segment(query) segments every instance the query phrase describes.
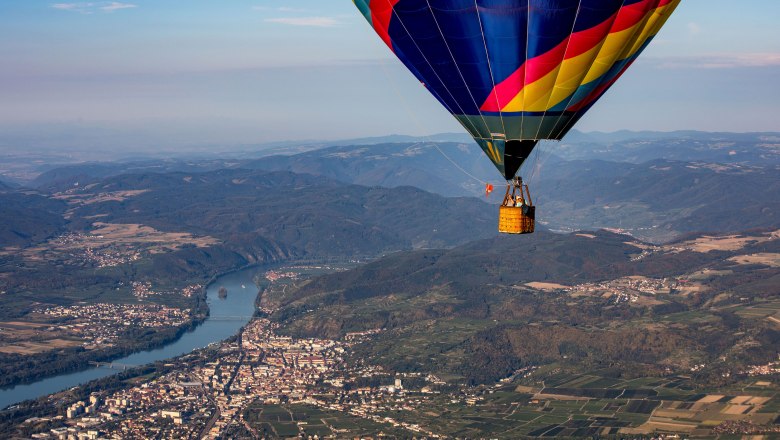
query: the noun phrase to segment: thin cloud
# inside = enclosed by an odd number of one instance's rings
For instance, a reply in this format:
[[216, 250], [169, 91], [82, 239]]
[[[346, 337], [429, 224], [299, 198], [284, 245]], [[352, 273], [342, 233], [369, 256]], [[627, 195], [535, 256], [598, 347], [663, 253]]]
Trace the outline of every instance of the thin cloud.
[[284, 7], [279, 7], [278, 9], [277, 7], [277, 11], [284, 12], [299, 12], [297, 13], [304, 12], [309, 12], [310, 10], [298, 8]]
[[689, 35], [694, 36], [698, 35], [702, 32], [702, 28], [701, 27], [698, 23], [694, 22], [689, 22], [687, 25]]
[[53, 3], [52, 8], [62, 10], [73, 10], [77, 8], [77, 4], [69, 3], [57, 3], [59, 4], [54, 4]]
[[286, 18], [270, 18], [265, 20], [265, 22], [294, 26], [317, 27], [334, 27], [340, 24], [338, 20], [332, 17], [290, 17]]
[[683, 57], [655, 58], [660, 68], [689, 68], [712, 69], [745, 68], [743, 67], [767, 67], [780, 66], [780, 53], [742, 53], [738, 54], [718, 54], [695, 57]]
[[138, 7], [134, 4], [115, 2], [111, 2], [104, 6], [99, 7], [99, 9], [106, 12], [110, 12], [123, 9], [129, 9]]
[[138, 7], [137, 5], [131, 3], [127, 3], [112, 1], [103, 1], [99, 2], [86, 2], [64, 3], [57, 3], [50, 5], [54, 9], [75, 12], [83, 14], [93, 14], [97, 12], [109, 13], [125, 9], [130, 9]]
[[257, 6], [253, 6], [252, 9], [258, 11], [269, 11], [289, 13], [309, 13], [313, 12], [312, 10], [299, 8], [285, 7], [279, 7]]

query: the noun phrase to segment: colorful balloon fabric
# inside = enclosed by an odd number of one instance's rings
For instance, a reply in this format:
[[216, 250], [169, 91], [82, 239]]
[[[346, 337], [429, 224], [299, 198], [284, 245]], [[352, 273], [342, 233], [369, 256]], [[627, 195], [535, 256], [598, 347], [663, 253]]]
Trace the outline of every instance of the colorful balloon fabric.
[[681, 0], [353, 0], [380, 37], [406, 66], [477, 141], [505, 178], [512, 178], [540, 139], [561, 139], [583, 115], [621, 76], [660, 30]]

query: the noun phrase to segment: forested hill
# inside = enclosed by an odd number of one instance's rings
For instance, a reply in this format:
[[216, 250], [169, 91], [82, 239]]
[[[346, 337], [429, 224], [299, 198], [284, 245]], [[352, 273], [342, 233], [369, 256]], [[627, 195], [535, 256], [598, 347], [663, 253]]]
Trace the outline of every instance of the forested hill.
[[570, 230], [600, 228], [622, 228], [641, 238], [657, 241], [668, 241], [690, 232], [737, 232], [757, 227], [774, 227], [780, 225], [780, 172], [776, 167], [764, 168], [735, 165], [659, 160], [638, 164], [609, 162], [596, 160], [566, 161], [550, 159], [535, 189], [538, 202], [542, 208], [540, 217], [553, 229]]
[[497, 171], [479, 148], [469, 143], [448, 143], [410, 142], [369, 145], [337, 146], [289, 156], [273, 156], [248, 162], [241, 166], [270, 170], [280, 170], [319, 175], [351, 183], [392, 187], [409, 185], [447, 196], [477, 195], [484, 191], [484, 184], [465, 175], [457, 166], [462, 167], [483, 181], [495, 180]]
[[[565, 141], [540, 143], [541, 160], [533, 156], [523, 173], [539, 206], [539, 222], [556, 231], [610, 228], [623, 229], [642, 239], [664, 243], [690, 232], [742, 231], [754, 227], [771, 227], [777, 224], [780, 211], [780, 135], [768, 133], [733, 134], [688, 132], [664, 133], [622, 133], [575, 133]], [[50, 170], [30, 184], [49, 191], [60, 191], [101, 182], [105, 178], [122, 174], [210, 172], [219, 169], [254, 169], [312, 174], [352, 184], [389, 187], [412, 186], [444, 196], [484, 196], [484, 181], [499, 182], [500, 178], [492, 165], [472, 142], [431, 142], [427, 140], [383, 143], [379, 139], [369, 144], [336, 145], [296, 154], [271, 156], [252, 160], [214, 159], [199, 161], [176, 160], [76, 165]], [[489, 201], [497, 205], [501, 195], [499, 188]], [[287, 152], [300, 151], [290, 146]]]
[[[586, 229], [621, 228], [640, 238], [657, 242], [669, 241], [689, 232], [709, 232], [740, 231], [755, 227], [773, 227], [780, 221], [780, 157], [769, 136], [747, 134], [725, 135], [698, 133], [681, 133], [678, 137], [621, 139], [599, 144], [585, 140], [541, 145], [543, 159], [537, 163], [533, 156], [524, 174], [539, 205], [538, 219], [552, 230], [571, 231]], [[274, 156], [246, 163], [242, 166], [308, 173], [325, 176], [347, 182], [391, 187], [409, 185], [444, 195], [480, 195], [484, 193], [484, 181], [497, 181], [496, 172], [479, 149], [464, 143], [413, 143], [332, 147], [291, 156]], [[490, 200], [498, 204], [499, 193]], [[453, 165], [462, 166], [468, 174]]]
[[67, 221], [62, 217], [66, 209], [66, 203], [29, 191], [19, 191], [8, 188], [0, 189], [0, 218], [2, 222], [0, 226], [0, 247], [14, 246], [19, 247], [26, 247], [43, 241], [62, 231]]
[[228, 159], [204, 159], [196, 160], [174, 159], [149, 159], [124, 162], [106, 162], [74, 164], [53, 168], [42, 173], [26, 185], [42, 191], [57, 192], [98, 183], [104, 179], [125, 174], [135, 174], [154, 173], [161, 174], [173, 172], [187, 172], [191, 173], [212, 171], [220, 169], [229, 168], [236, 165], [236, 161]]
[[150, 173], [113, 177], [86, 188], [70, 191], [71, 195], [81, 199], [103, 195], [126, 194], [119, 200], [107, 200], [100, 203], [80, 203], [73, 218], [100, 216], [100, 222], [146, 224], [165, 231], [183, 231], [212, 236], [231, 242], [239, 243], [259, 236], [291, 248], [299, 255], [375, 255], [384, 252], [422, 247], [445, 247], [496, 235], [497, 209], [474, 198], [446, 198], [411, 187], [385, 188], [351, 185], [325, 178], [284, 172], [268, 172], [252, 170], [221, 170], [207, 173]]
[[381, 360], [387, 368], [403, 371], [432, 371], [465, 377], [474, 382], [494, 382], [520, 367], [558, 362], [585, 372], [607, 367], [624, 376], [654, 374], [667, 370], [685, 373], [694, 362], [707, 363], [706, 380], [721, 380], [726, 369], [736, 375], [740, 368], [775, 360], [780, 329], [771, 318], [780, 296], [780, 234], [768, 232], [718, 237], [699, 236], [664, 246], [650, 246], [627, 237], [602, 231], [594, 234], [553, 234], [542, 232], [530, 236], [501, 237], [474, 242], [449, 250], [429, 250], [395, 254], [351, 271], [325, 276], [284, 292], [264, 297], [267, 305], [283, 307], [274, 317], [292, 335], [337, 337], [353, 331], [379, 330], [380, 334], [359, 348], [360, 356]]
[[636, 270], [630, 262], [631, 256], [637, 253], [637, 248], [626, 243], [628, 237], [601, 231], [595, 240], [584, 236], [556, 234], [540, 231], [530, 235], [518, 236], [507, 235], [466, 244], [451, 250], [433, 250], [393, 255], [355, 270], [326, 276], [314, 280], [296, 291], [287, 301], [327, 292], [341, 292], [345, 301], [391, 293], [410, 293], [428, 290], [439, 284], [453, 284], [468, 289], [477, 289], [493, 283], [515, 284], [534, 281], [583, 282], [635, 274]]

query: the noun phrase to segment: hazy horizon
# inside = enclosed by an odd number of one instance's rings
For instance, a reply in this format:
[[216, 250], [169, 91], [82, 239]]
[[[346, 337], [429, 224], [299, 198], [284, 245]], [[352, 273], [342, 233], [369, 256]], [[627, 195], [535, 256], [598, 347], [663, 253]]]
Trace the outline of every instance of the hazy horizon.
[[[251, 144], [300, 139], [340, 139], [401, 133], [415, 135], [463, 131], [459, 124], [431, 97], [385, 48], [349, 1], [332, 2], [267, 0], [220, 4], [199, 0], [184, 4], [172, 0], [150, 1], [52, 3], [36, 0], [0, 5], [0, 54], [9, 66], [0, 73], [0, 134], [17, 133], [30, 126], [30, 139], [41, 126], [82, 130], [85, 143], [93, 135], [89, 129], [115, 130], [115, 142], [130, 146], [134, 137], [146, 144], [201, 145], [214, 143]], [[668, 131], [681, 130], [759, 132], [776, 130], [776, 96], [780, 95], [780, 33], [772, 18], [780, 15], [780, 3], [760, 0], [761, 7], [747, 7], [735, 12], [725, 0], [701, 1], [685, 1], [641, 59], [576, 127], [582, 131]]]
[[[401, 142], [418, 139], [445, 140], [472, 143], [471, 137], [457, 126], [455, 130], [420, 134], [398, 132], [370, 134], [363, 136], [343, 136], [254, 140], [249, 136], [243, 139], [237, 138], [232, 130], [243, 125], [229, 121], [216, 121], [212, 124], [192, 125], [184, 120], [177, 123], [156, 121], [140, 122], [117, 122], [113, 123], [89, 121], [75, 123], [55, 122], [12, 125], [0, 123], [0, 146], [6, 154], [18, 152], [37, 153], [83, 153], [88, 151], [106, 154], [101, 158], [96, 156], [95, 160], [113, 160], [136, 156], [147, 157], [208, 156], [219, 153], [249, 153], [285, 147], [348, 143], [352, 141], [368, 142], [396, 138]], [[584, 136], [649, 135], [674, 135], [688, 132], [733, 135], [767, 134], [780, 136], [780, 130], [759, 131], [655, 130], [616, 130], [608, 131], [596, 130], [586, 131], [575, 129], [561, 141], [576, 142]], [[560, 141], [541, 141], [552, 146]]]

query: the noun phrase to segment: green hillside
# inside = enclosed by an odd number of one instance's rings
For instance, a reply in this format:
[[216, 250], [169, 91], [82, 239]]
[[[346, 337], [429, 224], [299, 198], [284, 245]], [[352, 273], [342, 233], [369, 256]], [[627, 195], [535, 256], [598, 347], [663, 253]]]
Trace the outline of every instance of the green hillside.
[[496, 209], [475, 199], [467, 198], [447, 199], [409, 186], [392, 189], [351, 185], [319, 177], [282, 172], [269, 172], [245, 170], [222, 170], [197, 174], [174, 173], [162, 174], [125, 175], [108, 179], [79, 193], [83, 195], [132, 190], [148, 191], [123, 201], [83, 205], [76, 211], [81, 218], [98, 215], [106, 222], [141, 223], [163, 230], [183, 230], [194, 233], [211, 235], [231, 243], [241, 243], [261, 237], [294, 249], [300, 255], [338, 256], [371, 255], [402, 249], [450, 246], [476, 239], [496, 235]]
[[63, 217], [66, 207], [64, 202], [49, 198], [35, 192], [15, 191], [8, 188], [4, 189], [0, 188], [0, 218], [2, 222], [0, 226], [0, 248], [11, 246], [24, 247], [38, 243], [62, 231], [66, 222]]
[[491, 383], [522, 367], [558, 363], [580, 372], [607, 368], [622, 376], [658, 375], [666, 370], [681, 373], [699, 362], [709, 366], [698, 374], [704, 382], [718, 382], [724, 368], [735, 373], [746, 365], [772, 361], [777, 355], [778, 328], [772, 321], [750, 318], [747, 309], [777, 310], [780, 287], [780, 268], [771, 264], [745, 265], [729, 259], [745, 255], [778, 255], [780, 240], [761, 233], [738, 249], [701, 252], [689, 241], [653, 248], [622, 235], [604, 233], [557, 235], [542, 232], [529, 237], [503, 237], [471, 243], [451, 250], [399, 253], [347, 272], [322, 277], [285, 292], [269, 292], [264, 299], [266, 304], [284, 306], [275, 317], [293, 335], [338, 337], [350, 332], [380, 329], [380, 335], [358, 347], [356, 358], [374, 358], [392, 370], [407, 372], [432, 372], [479, 383]]

